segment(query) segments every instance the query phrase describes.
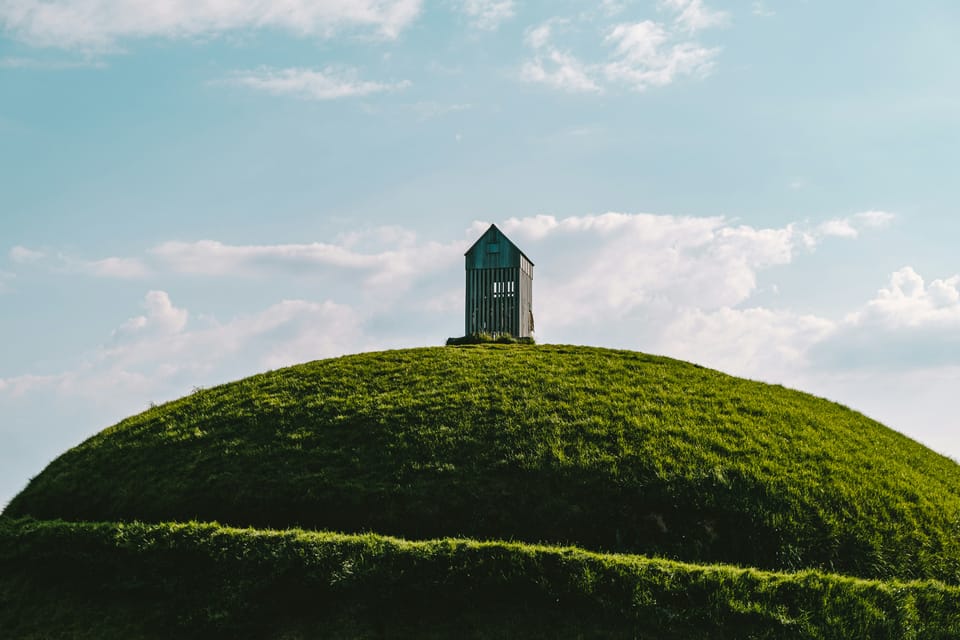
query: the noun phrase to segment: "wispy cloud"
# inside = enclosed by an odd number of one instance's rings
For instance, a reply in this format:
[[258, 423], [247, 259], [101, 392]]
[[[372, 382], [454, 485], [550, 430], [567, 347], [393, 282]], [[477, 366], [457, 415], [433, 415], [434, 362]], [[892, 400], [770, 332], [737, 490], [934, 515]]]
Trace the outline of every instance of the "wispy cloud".
[[705, 77], [713, 68], [719, 49], [704, 47], [695, 42], [680, 42], [671, 44], [672, 34], [661, 25], [650, 20], [637, 23], [616, 25], [607, 35], [606, 42], [614, 47], [615, 53], [611, 61], [602, 66], [603, 73], [610, 81], [624, 84], [634, 90], [641, 91], [651, 86], [665, 86], [684, 76], [695, 77]]
[[515, 12], [514, 0], [462, 0], [462, 10], [468, 17], [474, 27], [485, 30], [495, 30], [505, 21], [513, 17]]
[[611, 16], [619, 14], [625, 10], [628, 3], [627, 0], [601, 0], [599, 7], [600, 12], [605, 16]]
[[228, 83], [276, 95], [289, 95], [304, 99], [319, 101], [368, 96], [373, 94], [401, 90], [411, 85], [408, 81], [390, 82], [378, 82], [360, 79], [355, 69], [329, 66], [322, 69], [289, 68], [279, 69], [264, 67], [253, 70], [235, 72], [227, 79]]
[[871, 210], [855, 214], [853, 218], [856, 222], [864, 227], [874, 229], [880, 229], [888, 227], [895, 218], [895, 214], [889, 212], [877, 210]]
[[817, 226], [817, 232], [821, 235], [854, 238], [858, 237], [861, 231], [867, 229], [881, 229], [887, 227], [895, 218], [894, 214], [882, 211], [871, 210], [843, 218], [829, 220]]
[[58, 252], [53, 254], [44, 250], [36, 250], [21, 246], [16, 246], [10, 249], [8, 256], [11, 262], [24, 266], [31, 266], [61, 273], [87, 275], [97, 277], [125, 279], [132, 279], [143, 278], [150, 274], [150, 269], [140, 258], [118, 257], [114, 256], [92, 260], [72, 256]]
[[158, 244], [142, 256], [124, 257], [112, 256], [94, 259], [56, 252], [32, 250], [19, 245], [8, 251], [12, 262], [62, 275], [82, 275], [102, 278], [139, 279], [167, 274], [197, 275], [219, 277], [275, 277], [279, 274], [299, 274], [305, 277], [335, 275], [338, 280], [353, 277], [355, 285], [381, 289], [406, 290], [416, 282], [423, 260], [441, 269], [455, 265], [458, 255], [467, 248], [467, 240], [444, 243], [420, 240], [414, 232], [395, 226], [380, 226], [341, 234], [329, 242], [236, 245], [213, 240], [169, 241]]
[[68, 265], [70, 269], [98, 277], [125, 279], [135, 279], [144, 277], [149, 274], [149, 270], [141, 260], [134, 258], [109, 257], [104, 259], [89, 261], [69, 261]]
[[534, 83], [546, 85], [556, 89], [572, 92], [600, 93], [603, 88], [593, 79], [594, 69], [580, 60], [570, 53], [561, 50], [553, 44], [554, 29], [566, 27], [567, 21], [558, 19], [552, 19], [526, 31], [525, 42], [534, 52], [534, 56], [522, 65], [520, 75], [523, 80]]
[[524, 80], [534, 83], [546, 85], [556, 89], [573, 92], [601, 93], [603, 88], [591, 77], [592, 69], [571, 54], [554, 48], [539, 53], [531, 60], [525, 62], [521, 69], [521, 76]]
[[660, 6], [675, 13], [674, 23], [679, 28], [689, 33], [694, 33], [707, 29], [728, 26], [730, 18], [727, 12], [712, 9], [706, 6], [703, 0], [660, 0]]
[[[440, 267], [452, 265], [460, 251], [466, 248], [464, 242], [449, 245], [431, 242], [420, 243], [408, 235], [398, 235], [395, 240], [387, 241], [381, 236], [365, 246], [353, 233], [337, 243], [282, 244], [266, 245], [229, 245], [217, 241], [165, 242], [150, 251], [165, 267], [179, 273], [218, 276], [227, 276], [267, 274], [285, 270], [303, 274], [320, 274], [318, 268], [335, 272], [356, 274], [364, 286], [377, 288], [386, 287], [397, 290], [407, 289], [415, 283], [422, 262], [427, 261]], [[371, 236], [364, 233], [363, 242], [369, 241]]]
[[603, 42], [611, 51], [605, 60], [588, 62], [555, 44], [557, 33], [576, 29], [568, 20], [554, 18], [527, 30], [524, 43], [533, 51], [533, 56], [522, 64], [520, 76], [524, 80], [571, 92], [601, 93], [608, 88], [617, 86], [636, 91], [670, 84], [684, 77], [702, 78], [710, 74], [720, 53], [720, 48], [705, 46], [690, 38], [700, 31], [727, 25], [728, 14], [707, 8], [701, 0], [662, 0], [660, 7], [674, 15], [669, 23], [647, 20], [608, 25], [604, 30]]
[[33, 45], [101, 51], [116, 50], [124, 40], [153, 37], [176, 38], [207, 36], [245, 29], [280, 29], [302, 36], [328, 37], [343, 29], [364, 29], [387, 38], [394, 38], [416, 18], [421, 9], [422, 0], [276, 0], [269, 2], [250, 2], [246, 0], [191, 1], [169, 0], [2, 0], [0, 4], [0, 28], [16, 37]]
[[0, 61], [0, 69], [11, 69], [51, 71], [75, 69], [101, 69], [107, 66], [102, 60], [86, 58], [75, 60], [53, 59], [18, 57], [2, 57]]
[[11, 261], [21, 264], [33, 263], [42, 259], [46, 256], [45, 252], [37, 250], [32, 250], [22, 246], [13, 246], [10, 250], [8, 255]]

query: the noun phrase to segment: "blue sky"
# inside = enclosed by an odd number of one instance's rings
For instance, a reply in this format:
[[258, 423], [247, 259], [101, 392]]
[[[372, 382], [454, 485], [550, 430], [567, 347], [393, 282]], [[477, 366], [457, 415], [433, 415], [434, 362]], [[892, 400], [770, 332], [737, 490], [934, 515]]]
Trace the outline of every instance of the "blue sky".
[[852, 406], [956, 459], [960, 454], [960, 421], [953, 406], [960, 375], [960, 270], [957, 257], [960, 148], [959, 4], [921, 0], [909, 3], [687, 0], [523, 2], [519, 0], [219, 0], [0, 0], [0, 503], [4, 503], [55, 455], [127, 415], [202, 387], [305, 360], [375, 349], [439, 344], [462, 331], [462, 253], [490, 221], [498, 224], [536, 262], [534, 303], [539, 341], [613, 346], [671, 355], [741, 375], [800, 388]]

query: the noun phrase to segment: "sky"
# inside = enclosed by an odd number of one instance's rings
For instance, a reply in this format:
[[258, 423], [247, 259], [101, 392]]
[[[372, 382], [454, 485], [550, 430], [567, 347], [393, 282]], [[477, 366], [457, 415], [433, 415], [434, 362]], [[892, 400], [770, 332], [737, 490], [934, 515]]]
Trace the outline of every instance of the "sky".
[[494, 222], [534, 261], [534, 301], [538, 342], [598, 345], [673, 356], [742, 376], [805, 390], [854, 408], [954, 459], [960, 458], [960, 264], [955, 243], [960, 234], [960, 87], [955, 68], [960, 55], [960, 3], [941, 1], [887, 2], [800, 0], [553, 0], [0, 0], [0, 506], [59, 454], [128, 415], [206, 387], [299, 362], [371, 350], [438, 345], [463, 333], [463, 251]]

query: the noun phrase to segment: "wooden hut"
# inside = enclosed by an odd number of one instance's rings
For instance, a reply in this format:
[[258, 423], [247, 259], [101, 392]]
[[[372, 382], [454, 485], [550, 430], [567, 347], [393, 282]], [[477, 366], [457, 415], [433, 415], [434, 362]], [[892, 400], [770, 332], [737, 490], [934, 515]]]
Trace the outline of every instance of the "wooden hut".
[[519, 338], [531, 337], [534, 330], [532, 307], [533, 262], [495, 226], [491, 225], [465, 254], [466, 278], [465, 333], [469, 335], [484, 333], [496, 336], [506, 334]]

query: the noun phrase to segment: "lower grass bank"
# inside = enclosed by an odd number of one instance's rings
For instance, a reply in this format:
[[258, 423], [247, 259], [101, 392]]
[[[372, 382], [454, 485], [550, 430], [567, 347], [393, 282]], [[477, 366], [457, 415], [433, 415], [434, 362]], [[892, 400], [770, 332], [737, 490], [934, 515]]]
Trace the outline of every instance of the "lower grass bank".
[[903, 582], [866, 580], [819, 572], [777, 573], [719, 565], [696, 565], [629, 555], [604, 555], [571, 548], [451, 539], [413, 542], [371, 534], [352, 535], [296, 530], [280, 531], [230, 528], [208, 523], [86, 523], [0, 518], [0, 626], [6, 638], [103, 638], [224, 637], [263, 638], [509, 638], [868, 638], [893, 640], [960, 637], [960, 588], [934, 581]]

